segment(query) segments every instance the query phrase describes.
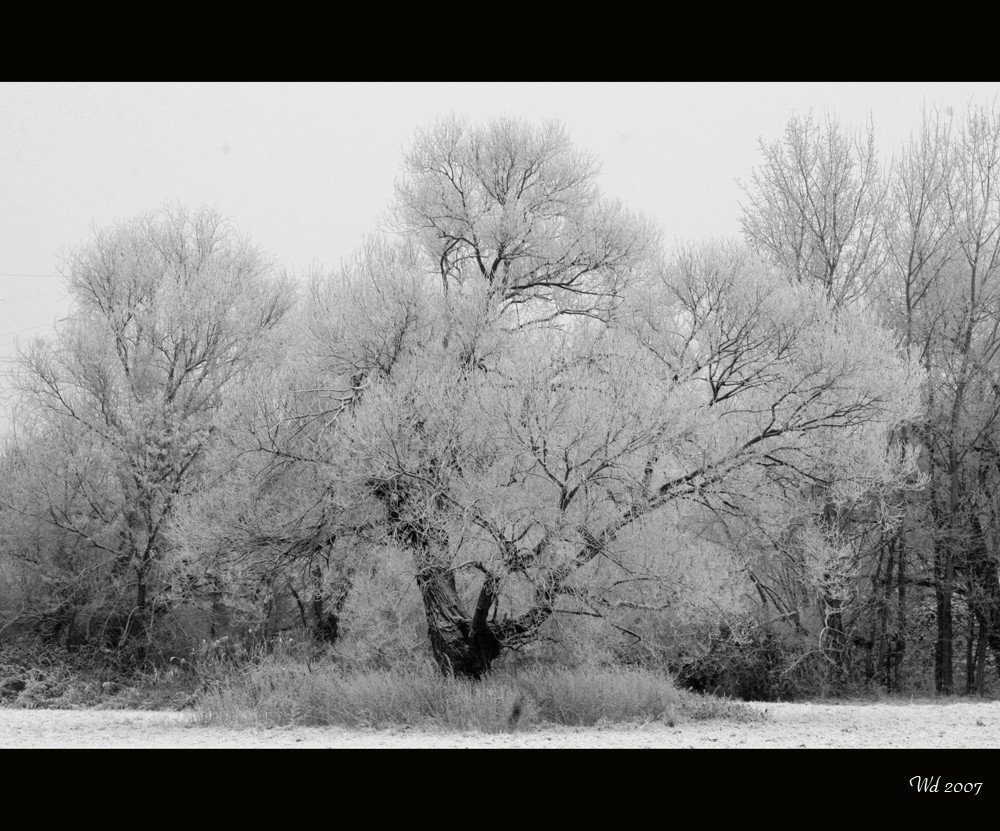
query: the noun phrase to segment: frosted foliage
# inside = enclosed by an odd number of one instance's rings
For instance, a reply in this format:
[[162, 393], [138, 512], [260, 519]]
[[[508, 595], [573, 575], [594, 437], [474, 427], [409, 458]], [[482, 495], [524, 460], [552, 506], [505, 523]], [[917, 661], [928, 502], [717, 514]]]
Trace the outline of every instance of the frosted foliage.
[[24, 441], [41, 443], [49, 452], [38, 455], [21, 481], [20, 510], [39, 516], [116, 564], [117, 574], [129, 578], [138, 608], [146, 606], [152, 571], [169, 545], [168, 528], [176, 501], [204, 485], [206, 458], [229, 424], [225, 400], [269, 347], [267, 342], [292, 300], [272, 265], [215, 213], [167, 209], [96, 233], [94, 241], [69, 253], [64, 267], [75, 306], [52, 340], [35, 340], [22, 356], [18, 377]]
[[[450, 117], [419, 133], [407, 151], [384, 228], [335, 271], [311, 270], [293, 291], [272, 264], [213, 212], [161, 211], [101, 232], [65, 260], [74, 311], [53, 340], [35, 342], [22, 356], [19, 453], [8, 453], [0, 497], [29, 521], [17, 532], [30, 552], [62, 546], [43, 568], [66, 577], [82, 563], [95, 566], [125, 612], [193, 605], [226, 625], [240, 617], [269, 634], [302, 626], [312, 640], [365, 663], [394, 663], [428, 644], [441, 669], [479, 678], [501, 654], [557, 638], [628, 659], [652, 654], [671, 638], [698, 642], [724, 623], [735, 633], [771, 602], [790, 621], [809, 592], [845, 603], [858, 578], [858, 538], [896, 523], [901, 496], [924, 483], [904, 429], [920, 420], [927, 390], [919, 356], [888, 334], [874, 308], [893, 319], [903, 313], [873, 280], [888, 250], [873, 234], [885, 225], [879, 172], [870, 141], [800, 118], [766, 154], [747, 195], [746, 244], [720, 242], [663, 252], [659, 229], [599, 193], [596, 162], [571, 144], [563, 127], [503, 118], [478, 126]], [[958, 353], [933, 368], [943, 378], [954, 372]], [[30, 539], [40, 521], [57, 540]], [[950, 308], [943, 289], [932, 297], [937, 309]]]
[[711, 514], [737, 496], [751, 512], [753, 495], [800, 500], [802, 490], [822, 480], [833, 488], [823, 497], [850, 503], [905, 482], [912, 471], [884, 447], [890, 429], [918, 412], [921, 378], [874, 319], [859, 309], [834, 309], [819, 287], [793, 285], [740, 246], [718, 246], [684, 252], [667, 263], [618, 309], [610, 324], [575, 317], [546, 327], [506, 330], [503, 317], [469, 314], [483, 299], [463, 286], [405, 307], [423, 310], [405, 323], [410, 331], [448, 331], [445, 340], [412, 340], [386, 372], [368, 375], [364, 395], [341, 417], [337, 441], [344, 454], [341, 481], [388, 483], [407, 520], [435, 529], [435, 561], [451, 564], [471, 594], [485, 573], [499, 585], [498, 611], [513, 619], [540, 602], [587, 614], [611, 614], [623, 608], [663, 609], [669, 596], [734, 599], [731, 564], [712, 574], [691, 569], [697, 551], [721, 551], [724, 535], [695, 540], [674, 524], [670, 545], [657, 547], [654, 533], [669, 505], [700, 505]]
[[453, 118], [419, 134], [405, 160], [403, 175], [397, 184], [394, 225], [422, 248], [429, 273], [434, 273], [446, 292], [472, 281], [482, 281], [516, 326], [569, 314], [604, 316], [617, 306], [639, 267], [655, 245], [657, 234], [647, 222], [601, 197], [595, 183], [597, 164], [572, 146], [563, 128], [553, 123], [536, 127], [506, 117], [479, 128]]
[[791, 118], [781, 140], [760, 144], [763, 163], [754, 170], [751, 182], [742, 186], [747, 199], [743, 207], [742, 227], [747, 240], [765, 254], [796, 282], [819, 285], [831, 301], [842, 306], [867, 296], [886, 258], [883, 230], [886, 188], [875, 150], [873, 129], [854, 135], [830, 118], [819, 121], [810, 114]]

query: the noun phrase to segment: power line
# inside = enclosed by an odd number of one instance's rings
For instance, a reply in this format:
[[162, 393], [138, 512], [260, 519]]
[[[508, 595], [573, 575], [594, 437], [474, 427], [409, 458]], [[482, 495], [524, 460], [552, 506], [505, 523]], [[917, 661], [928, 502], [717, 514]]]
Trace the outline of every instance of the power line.
[[42, 297], [51, 296], [61, 292], [63, 289], [55, 288], [29, 295], [24, 295], [10, 298], [6, 297], [0, 298], [0, 302], [5, 303], [11, 303], [35, 299]]
[[26, 273], [0, 273], [0, 277], [39, 277], [48, 278], [61, 277], [64, 275], [56, 274]]
[[37, 329], [47, 327], [52, 327], [54, 323], [44, 323], [33, 326], [27, 327], [14, 331], [0, 332], [0, 337], [12, 336]]

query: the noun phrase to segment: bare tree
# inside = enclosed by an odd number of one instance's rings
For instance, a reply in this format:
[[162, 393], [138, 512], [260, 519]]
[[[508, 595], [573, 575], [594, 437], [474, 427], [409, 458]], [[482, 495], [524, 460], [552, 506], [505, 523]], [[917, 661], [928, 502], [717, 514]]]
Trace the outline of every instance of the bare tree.
[[595, 184], [597, 166], [592, 159], [572, 146], [563, 127], [551, 122], [537, 128], [512, 118], [501, 118], [485, 126], [471, 126], [455, 118], [440, 121], [419, 135], [404, 162], [402, 178], [397, 185], [395, 218], [398, 229], [421, 245], [445, 292], [468, 282], [480, 282], [494, 305], [513, 311], [520, 325], [570, 314], [606, 316], [621, 300], [625, 289], [657, 238], [649, 223], [627, 212], [620, 204], [602, 199]]
[[[880, 182], [870, 126], [865, 139], [848, 136], [831, 120], [821, 129], [811, 117], [792, 119], [781, 142], [761, 143], [764, 160], [748, 188], [743, 224], [747, 237], [797, 280], [817, 280], [840, 307], [863, 295], [878, 304], [884, 319], [898, 331], [906, 352], [921, 364], [928, 379], [922, 414], [901, 426], [893, 441], [919, 455], [929, 484], [923, 496], [900, 493], [896, 500], [901, 522], [876, 546], [880, 579], [875, 627], [881, 631], [883, 657], [898, 669], [906, 646], [908, 588], [923, 583], [933, 587], [935, 596], [935, 685], [940, 692], [954, 691], [955, 598], [960, 597], [961, 614], [977, 620], [981, 643], [988, 641], [1000, 608], [991, 582], [997, 566], [987, 544], [989, 513], [982, 509], [985, 484], [993, 476], [992, 443], [997, 419], [996, 392], [997, 329], [995, 284], [1000, 240], [997, 187], [998, 120], [992, 109], [972, 109], [960, 121], [935, 110], [925, 114], [920, 131], [894, 162], [885, 187]], [[894, 580], [897, 619], [893, 627], [888, 624], [890, 580]], [[921, 551], [929, 546], [927, 574], [919, 574]], [[896, 633], [891, 650], [885, 640], [890, 629]]]
[[847, 134], [832, 117], [819, 124], [811, 114], [790, 119], [783, 140], [759, 143], [764, 162], [753, 173], [751, 182], [743, 186], [747, 201], [743, 207], [742, 228], [747, 239], [758, 249], [765, 252], [797, 282], [818, 282], [832, 301], [839, 306], [865, 295], [880, 269], [885, 256], [881, 217], [886, 192], [875, 149], [873, 127], [860, 135]]
[[935, 671], [938, 690], [948, 693], [954, 691], [952, 608], [956, 564], [965, 559], [960, 525], [968, 509], [964, 492], [970, 464], [974, 469], [978, 449], [1000, 415], [995, 369], [1000, 351], [1000, 317], [996, 313], [1000, 267], [1000, 117], [995, 111], [971, 110], [953, 144], [954, 168], [945, 193], [954, 231], [955, 256], [946, 275], [948, 300], [943, 321], [944, 337], [938, 343], [936, 366], [932, 367], [932, 380], [938, 382], [941, 420], [936, 425], [944, 445], [942, 462], [946, 498], [939, 504], [939, 526], [950, 531], [935, 555], [935, 577], [939, 633], [936, 651]]
[[[919, 381], [882, 330], [861, 312], [842, 311], [838, 317], [815, 289], [791, 286], [744, 251], [689, 252], [638, 285], [609, 323], [570, 316], [544, 326], [507, 330], [504, 321], [451, 313], [468, 288], [425, 297], [408, 330], [415, 334], [387, 372], [367, 375], [365, 391], [343, 415], [329, 458], [342, 460], [341, 481], [354, 481], [382, 512], [386, 534], [412, 556], [435, 658], [443, 670], [478, 678], [504, 650], [533, 642], [557, 614], [604, 616], [627, 608], [641, 613], [664, 607], [670, 592], [663, 577], [671, 555], [655, 556], [635, 538], [680, 504], [726, 508], [749, 484], [789, 489], [828, 476], [842, 499], [902, 474], [891, 458], [870, 452], [899, 419], [914, 415]], [[459, 343], [477, 342], [476, 361], [460, 358]], [[433, 333], [452, 331], [447, 347]]]
[[651, 226], [599, 197], [592, 162], [572, 148], [561, 129], [502, 120], [477, 128], [450, 119], [419, 135], [404, 164], [392, 229], [399, 239], [373, 238], [337, 274], [315, 277], [301, 323], [303, 358], [283, 394], [261, 404], [242, 434], [245, 447], [271, 460], [250, 476], [261, 499], [236, 498], [230, 510], [244, 541], [252, 536], [246, 516], [276, 520], [256, 523], [274, 556], [310, 561], [338, 553], [351, 540], [374, 556], [396, 550], [407, 555], [424, 613], [433, 656], [443, 671], [479, 678], [504, 651], [530, 645], [566, 617], [608, 620], [627, 637], [637, 637], [625, 616], [662, 611], [684, 591], [673, 548], [710, 545], [681, 530], [682, 519], [747, 512], [755, 496], [792, 494], [821, 479], [832, 498], [848, 504], [904, 476], [898, 459], [883, 452], [887, 430], [915, 413], [919, 378], [875, 320], [859, 309], [838, 310], [814, 283], [795, 284], [743, 247], [689, 250], [665, 262]]
[[18, 379], [22, 412], [31, 414], [46, 440], [58, 445], [58, 455], [87, 510], [72, 509], [36, 487], [18, 509], [84, 540], [111, 559], [114, 578], [130, 587], [131, 601], [125, 606], [126, 636], [145, 631], [154, 607], [152, 574], [168, 544], [168, 525], [177, 499], [199, 487], [203, 457], [220, 435], [222, 405], [228, 392], [254, 362], [291, 302], [286, 285], [276, 278], [274, 267], [215, 212], [175, 210], [143, 216], [97, 233], [93, 242], [70, 253], [64, 270], [75, 306], [52, 340], [35, 340], [22, 355]]

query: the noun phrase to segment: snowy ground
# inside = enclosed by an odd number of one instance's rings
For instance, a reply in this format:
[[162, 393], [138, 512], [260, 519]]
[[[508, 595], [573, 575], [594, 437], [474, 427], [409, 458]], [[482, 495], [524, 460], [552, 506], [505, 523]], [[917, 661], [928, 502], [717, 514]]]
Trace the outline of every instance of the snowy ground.
[[137, 711], [0, 709], [0, 748], [535, 748], [1000, 748], [1000, 702], [958, 702], [950, 703], [758, 704], [750, 705], [767, 713], [767, 721], [749, 724], [720, 721], [679, 724], [672, 728], [662, 724], [606, 728], [565, 728], [496, 735], [429, 732], [406, 728], [390, 730], [349, 730], [338, 728], [281, 728], [265, 730], [233, 729], [195, 725], [191, 713]]

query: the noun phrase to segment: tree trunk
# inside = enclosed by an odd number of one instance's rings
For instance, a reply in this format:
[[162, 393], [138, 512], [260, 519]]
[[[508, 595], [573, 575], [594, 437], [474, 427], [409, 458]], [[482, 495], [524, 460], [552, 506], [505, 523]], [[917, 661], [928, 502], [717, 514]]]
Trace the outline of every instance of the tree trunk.
[[981, 695], [986, 691], [986, 649], [987, 645], [986, 632], [988, 625], [985, 617], [977, 613], [973, 617], [978, 630], [976, 641], [976, 648], [970, 669], [971, 677], [969, 685], [969, 692]]
[[906, 606], [906, 574], [905, 543], [901, 540], [899, 547], [897, 562], [897, 620], [894, 644], [892, 654], [893, 681], [896, 692], [904, 688], [903, 666], [907, 646], [906, 635], [907, 627]]
[[310, 633], [313, 641], [319, 644], [334, 644], [337, 640], [339, 633], [339, 615], [325, 610], [325, 597], [319, 592], [313, 594], [311, 601], [313, 620]]
[[[935, 589], [936, 601], [937, 635], [935, 646], [935, 688], [938, 693], [948, 695], [954, 693], [953, 670], [953, 618], [951, 588], [942, 579], [938, 581]], [[935, 569], [940, 574], [941, 570]]]
[[977, 615], [979, 624], [975, 660], [975, 671], [973, 691], [981, 696], [985, 693], [985, 669], [987, 654], [987, 641], [985, 628], [986, 620], [982, 617]]
[[425, 519], [407, 520], [403, 514], [410, 494], [398, 479], [377, 484], [374, 492], [383, 502], [395, 537], [413, 556], [416, 569], [416, 581], [424, 606], [433, 658], [444, 675], [480, 679], [489, 669], [502, 650], [501, 642], [482, 610], [484, 603], [489, 608], [495, 598], [489, 594], [489, 586], [484, 586], [475, 618], [470, 618], [462, 606], [453, 571], [446, 562], [439, 561], [436, 552], [447, 550], [447, 540], [443, 531], [433, 526]]
[[349, 574], [341, 581], [332, 595], [324, 591], [324, 570], [318, 563], [314, 563], [310, 571], [312, 590], [310, 605], [311, 614], [310, 637], [317, 644], [335, 644], [339, 636], [340, 617], [350, 589], [351, 575]]
[[890, 642], [889, 621], [889, 612], [896, 550], [899, 546], [900, 534], [896, 532], [886, 547], [885, 561], [885, 571], [881, 578], [882, 584], [873, 588], [881, 593], [878, 597], [878, 610], [876, 618], [877, 634], [877, 655], [874, 662], [878, 683], [885, 686], [888, 692], [892, 690], [891, 673], [891, 665], [892, 647]]
[[987, 547], [987, 540], [980, 518], [974, 513], [970, 516], [974, 542], [969, 548], [967, 568], [970, 585], [968, 597], [970, 612], [979, 623], [979, 640], [976, 653], [975, 688], [981, 694], [984, 690], [984, 670], [987, 645], [994, 654], [1000, 665], [1000, 572], [995, 554]]
[[976, 630], [976, 624], [975, 617], [969, 613], [966, 636], [965, 673], [966, 678], [965, 689], [965, 694], [970, 694], [973, 692], [975, 680], [974, 649]]
[[[943, 516], [932, 479], [930, 499], [936, 534], [945, 538], [934, 538], [934, 579], [937, 628], [934, 657], [935, 689], [937, 693], [947, 695], [954, 693], [953, 668], [953, 612], [952, 607], [954, 567], [954, 513], [948, 512]], [[954, 501], [955, 493], [951, 491], [949, 505]]]
[[136, 604], [129, 616], [128, 621], [122, 636], [122, 645], [128, 642], [134, 641], [148, 632], [149, 614], [148, 591], [148, 584], [147, 577], [148, 567], [144, 564], [136, 567]]
[[479, 679], [490, 670], [492, 664], [502, 651], [502, 645], [492, 627], [484, 621], [479, 623], [471, 618], [463, 611], [452, 570], [436, 565], [426, 565], [418, 570], [417, 581], [424, 605], [433, 657], [441, 670], [448, 675]]
[[827, 657], [834, 662], [838, 669], [842, 669], [844, 665], [845, 653], [845, 637], [842, 606], [841, 600], [827, 594], [825, 590], [821, 590], [820, 596], [824, 617], [824, 630], [822, 642], [823, 650]]

